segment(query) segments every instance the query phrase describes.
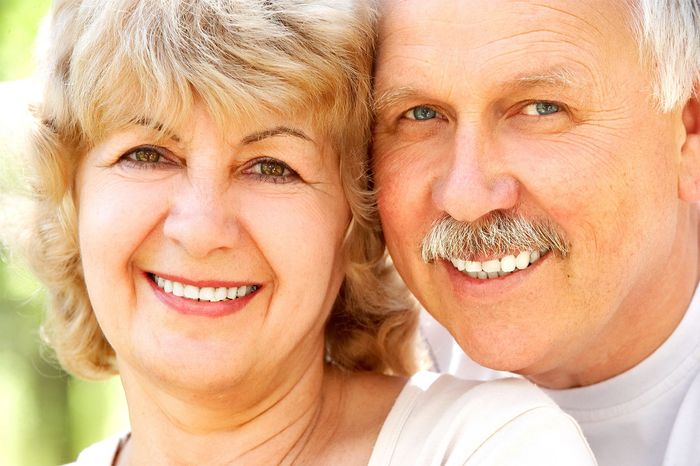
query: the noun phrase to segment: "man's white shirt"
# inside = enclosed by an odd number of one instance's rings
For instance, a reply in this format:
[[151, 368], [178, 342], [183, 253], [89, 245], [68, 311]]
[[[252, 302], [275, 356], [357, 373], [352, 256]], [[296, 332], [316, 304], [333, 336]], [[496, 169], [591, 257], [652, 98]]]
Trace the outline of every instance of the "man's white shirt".
[[[591, 386], [562, 390], [544, 390], [548, 395], [579, 422], [601, 466], [700, 466], [700, 292], [697, 290], [683, 319], [675, 331], [652, 355], [630, 370], [613, 378]], [[434, 363], [434, 369], [468, 379], [488, 380], [512, 374], [494, 371], [478, 365], [466, 356], [444, 328], [425, 312], [421, 315], [421, 330]]]

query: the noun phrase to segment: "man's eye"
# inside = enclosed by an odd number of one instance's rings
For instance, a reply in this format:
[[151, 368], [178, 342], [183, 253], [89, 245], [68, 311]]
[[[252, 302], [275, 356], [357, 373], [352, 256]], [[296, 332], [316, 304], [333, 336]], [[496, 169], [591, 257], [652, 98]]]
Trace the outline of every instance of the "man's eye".
[[433, 119], [438, 116], [438, 112], [434, 109], [427, 106], [422, 105], [414, 107], [403, 114], [403, 117], [411, 120], [424, 121]]
[[522, 113], [526, 115], [535, 116], [545, 116], [554, 114], [560, 112], [562, 109], [560, 105], [553, 102], [543, 101], [537, 101], [539, 102], [534, 102], [524, 107]]

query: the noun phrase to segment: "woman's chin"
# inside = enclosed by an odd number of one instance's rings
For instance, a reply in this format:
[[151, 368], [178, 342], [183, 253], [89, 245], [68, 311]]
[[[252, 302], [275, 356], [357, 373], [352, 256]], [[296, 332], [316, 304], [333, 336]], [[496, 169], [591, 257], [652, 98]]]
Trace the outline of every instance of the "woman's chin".
[[192, 342], [182, 337], [175, 340], [180, 344], [170, 344], [165, 347], [156, 345], [141, 345], [132, 347], [130, 353], [118, 358], [120, 372], [126, 386], [131, 377], [141, 385], [152, 386], [161, 391], [170, 392], [205, 393], [220, 392], [226, 390], [230, 391], [249, 377], [256, 359], [245, 351], [235, 351], [230, 341], [227, 347], [210, 342]]
[[224, 363], [217, 361], [180, 361], [148, 359], [144, 361], [137, 361], [129, 371], [120, 366], [120, 371], [124, 385], [127, 390], [131, 379], [135, 380], [137, 384], [148, 388], [152, 393], [153, 389], [160, 393], [184, 399], [193, 397], [199, 399], [203, 396], [210, 397], [215, 396], [219, 397], [227, 393], [237, 392], [236, 387], [245, 385], [250, 373], [249, 368], [238, 367], [230, 362]]

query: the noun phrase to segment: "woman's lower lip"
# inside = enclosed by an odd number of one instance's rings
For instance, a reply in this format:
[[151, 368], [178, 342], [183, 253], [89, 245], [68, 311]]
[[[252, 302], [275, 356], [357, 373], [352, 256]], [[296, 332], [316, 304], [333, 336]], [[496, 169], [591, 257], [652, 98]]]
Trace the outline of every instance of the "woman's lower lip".
[[242, 297], [230, 300], [215, 302], [195, 301], [191, 299], [176, 296], [163, 290], [151, 279], [147, 280], [157, 298], [167, 306], [180, 314], [213, 318], [223, 317], [237, 312], [243, 308], [257, 293], [257, 291]]

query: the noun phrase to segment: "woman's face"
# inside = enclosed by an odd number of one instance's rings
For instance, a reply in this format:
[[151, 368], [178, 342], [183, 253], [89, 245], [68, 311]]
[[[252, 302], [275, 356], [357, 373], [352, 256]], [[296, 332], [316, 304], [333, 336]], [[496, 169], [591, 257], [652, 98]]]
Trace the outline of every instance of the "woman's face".
[[77, 180], [80, 247], [88, 293], [101, 328], [115, 350], [121, 372], [137, 373], [150, 382], [175, 389], [217, 391], [253, 376], [269, 384], [278, 384], [319, 360], [323, 350], [323, 326], [343, 278], [342, 241], [351, 216], [341, 186], [337, 156], [329, 148], [328, 142], [306, 122], [270, 116], [264, 126], [234, 126], [221, 133], [201, 104], [195, 108], [185, 127], [174, 129], [171, 139], [158, 139], [157, 134], [139, 124], [107, 138], [87, 153], [81, 164]]

